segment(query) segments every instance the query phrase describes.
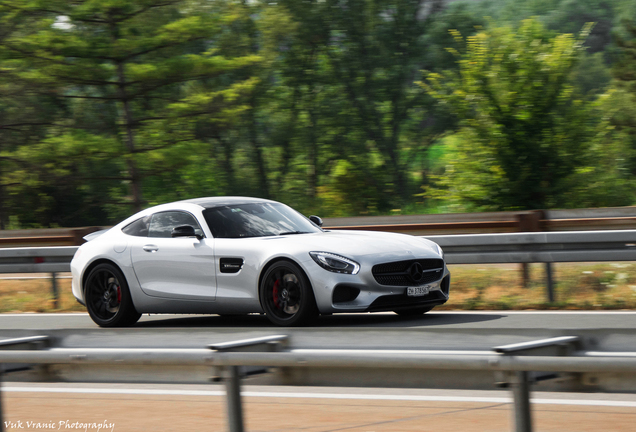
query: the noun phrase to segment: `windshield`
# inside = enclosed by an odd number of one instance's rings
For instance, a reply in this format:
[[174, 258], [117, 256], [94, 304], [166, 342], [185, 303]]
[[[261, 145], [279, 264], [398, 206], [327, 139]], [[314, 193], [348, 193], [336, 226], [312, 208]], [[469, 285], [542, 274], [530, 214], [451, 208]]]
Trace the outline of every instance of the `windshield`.
[[234, 238], [257, 237], [293, 234], [300, 234], [320, 232], [321, 230], [306, 218], [291, 208], [279, 203], [249, 203], [208, 208], [202, 212], [214, 238]]

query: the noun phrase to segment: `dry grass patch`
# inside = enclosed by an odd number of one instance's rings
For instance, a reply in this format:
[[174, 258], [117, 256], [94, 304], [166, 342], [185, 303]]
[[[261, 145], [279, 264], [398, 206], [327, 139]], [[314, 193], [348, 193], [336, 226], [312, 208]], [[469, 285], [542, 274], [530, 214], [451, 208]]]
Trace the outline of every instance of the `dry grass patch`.
[[84, 307], [78, 303], [72, 294], [71, 289], [71, 279], [58, 279], [57, 283], [59, 296], [58, 307], [54, 308], [53, 296], [51, 290], [51, 279], [22, 279], [10, 280], [4, 279], [0, 281], [0, 312], [56, 312], [85, 311]]
[[[451, 265], [451, 296], [449, 302], [435, 310], [512, 310], [535, 309], [636, 309], [636, 263], [566, 263], [553, 265], [553, 270], [556, 300], [553, 304], [547, 301], [545, 274], [545, 266], [541, 264], [530, 264], [530, 282], [527, 288], [522, 286], [521, 266], [517, 264], [495, 265]], [[71, 279], [58, 279], [58, 287], [60, 298], [57, 309], [53, 307], [50, 279], [0, 280], [0, 312], [58, 312], [85, 311], [84, 307], [77, 303], [71, 292]]]
[[451, 277], [451, 298], [447, 304], [436, 309], [441, 310], [464, 309], [490, 310], [523, 309], [636, 309], [636, 263], [561, 263], [553, 265], [553, 278], [555, 293], [555, 303], [550, 303], [547, 299], [545, 264], [530, 264], [530, 281], [527, 287], [523, 287], [521, 265], [517, 264], [503, 265], [450, 265]]

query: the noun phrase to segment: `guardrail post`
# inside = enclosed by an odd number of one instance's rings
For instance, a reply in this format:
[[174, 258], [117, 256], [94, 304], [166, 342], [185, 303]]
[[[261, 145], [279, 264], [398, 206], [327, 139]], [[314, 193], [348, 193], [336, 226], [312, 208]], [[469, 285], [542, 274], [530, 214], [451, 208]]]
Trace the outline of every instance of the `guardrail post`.
[[522, 281], [522, 287], [524, 288], [528, 288], [530, 284], [531, 280], [530, 269], [529, 263], [521, 263]]
[[244, 425], [240, 384], [241, 379], [238, 366], [229, 366], [226, 370], [227, 375], [225, 378], [225, 383], [227, 396], [227, 402], [228, 424], [230, 432], [244, 432]]
[[[229, 432], [244, 432], [244, 424], [241, 394], [241, 380], [243, 376], [260, 374], [268, 372], [267, 368], [260, 367], [254, 368], [230, 365], [223, 368], [223, 377], [225, 384], [226, 390], [228, 421], [228, 428]], [[282, 346], [287, 343], [288, 336], [284, 335], [276, 335], [209, 345], [208, 348], [220, 352], [234, 352], [239, 351], [246, 352], [275, 352], [280, 351]]]
[[0, 432], [4, 432], [4, 421], [3, 410], [2, 391], [2, 384], [3, 370], [3, 366], [4, 365], [0, 364]]
[[57, 283], [57, 273], [52, 271], [51, 276], [51, 292], [53, 300], [53, 309], [57, 309], [59, 305], [59, 295]]
[[[493, 348], [494, 351], [507, 356], [518, 355], [568, 355], [580, 341], [579, 337], [575, 336], [563, 336], [558, 337], [501, 346]], [[513, 377], [503, 384], [512, 388], [514, 407], [514, 414], [515, 432], [532, 432], [532, 423], [530, 401], [530, 395], [531, 373], [527, 371], [518, 371], [507, 375]], [[551, 379], [558, 378], [557, 374], [538, 374], [534, 373], [532, 379], [533, 382]]]
[[550, 262], [546, 262], [545, 264], [546, 282], [548, 301], [551, 303], [555, 302], [554, 286], [553, 282], [552, 263]]
[[512, 389], [514, 404], [515, 432], [532, 432], [532, 422], [530, 406], [530, 384], [528, 378], [528, 372], [523, 371], [521, 372], [516, 372], [514, 381], [512, 383]]
[[[48, 336], [30, 336], [32, 337], [27, 337], [3, 340], [0, 340], [0, 350], [4, 347], [11, 347], [24, 344], [33, 345], [36, 349], [40, 348], [44, 345], [48, 344], [49, 340], [50, 340]], [[4, 421], [2, 395], [2, 381], [4, 373], [5, 373], [4, 364], [0, 363], [0, 432], [4, 432]], [[19, 368], [15, 371], [23, 370], [26, 368]], [[11, 373], [11, 370], [6, 371]]]
[[[544, 216], [544, 212], [540, 210], [527, 212], [517, 214], [518, 232], [537, 232], [541, 231], [541, 221]], [[529, 286], [531, 278], [530, 271], [530, 264], [525, 262], [521, 264], [522, 278], [522, 285], [525, 289]]]

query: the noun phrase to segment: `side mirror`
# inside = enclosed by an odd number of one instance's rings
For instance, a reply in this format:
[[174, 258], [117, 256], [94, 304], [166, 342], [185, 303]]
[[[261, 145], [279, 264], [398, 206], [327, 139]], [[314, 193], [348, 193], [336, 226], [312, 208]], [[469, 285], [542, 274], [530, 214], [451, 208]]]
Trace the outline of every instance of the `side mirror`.
[[322, 219], [319, 217], [314, 215], [310, 215], [312, 216], [309, 216], [309, 220], [319, 227], [322, 227], [323, 223]]
[[173, 238], [180, 237], [196, 237], [200, 239], [202, 237], [196, 235], [194, 227], [189, 225], [183, 225], [174, 228], [171, 233], [171, 237]]

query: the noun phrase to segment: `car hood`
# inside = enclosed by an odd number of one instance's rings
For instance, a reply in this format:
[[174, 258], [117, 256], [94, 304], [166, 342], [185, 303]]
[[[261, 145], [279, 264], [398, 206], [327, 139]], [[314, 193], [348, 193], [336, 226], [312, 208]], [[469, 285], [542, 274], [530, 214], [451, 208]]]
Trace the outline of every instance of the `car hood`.
[[367, 231], [352, 231], [338, 230], [312, 234], [286, 235], [280, 237], [268, 238], [272, 241], [279, 241], [289, 246], [294, 246], [311, 251], [330, 252], [350, 257], [357, 257], [373, 255], [393, 256], [398, 255], [412, 254], [422, 257], [439, 257], [435, 243], [420, 237], [402, 234]]

